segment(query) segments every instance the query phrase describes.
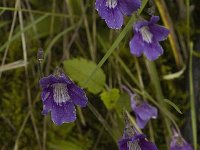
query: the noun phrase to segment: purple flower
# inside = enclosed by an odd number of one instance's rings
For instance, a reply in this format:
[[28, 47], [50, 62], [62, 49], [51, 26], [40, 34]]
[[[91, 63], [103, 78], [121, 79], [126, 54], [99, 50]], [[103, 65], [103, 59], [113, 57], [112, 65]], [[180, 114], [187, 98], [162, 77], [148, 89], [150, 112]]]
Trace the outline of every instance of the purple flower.
[[170, 144], [170, 150], [193, 150], [193, 147], [192, 149], [191, 145], [189, 145], [181, 135], [176, 132], [173, 137]]
[[130, 42], [129, 44], [131, 53], [136, 56], [138, 57], [142, 55], [143, 52], [150, 61], [152, 61], [156, 59], [161, 55], [163, 54], [163, 49], [159, 43], [161, 41], [165, 40], [167, 37], [169, 33], [169, 30], [162, 26], [155, 24], [159, 21], [159, 17], [157, 16], [152, 16], [150, 21], [145, 21], [147, 20], [137, 22], [134, 26], [134, 36]]
[[146, 102], [142, 101], [138, 101], [134, 98], [138, 95], [132, 94], [131, 99], [131, 105], [132, 109], [134, 112], [136, 116], [136, 121], [138, 126], [142, 129], [146, 126], [147, 123], [151, 118], [156, 119], [157, 117], [158, 111], [157, 113], [157, 108], [152, 106]]
[[138, 95], [132, 93], [126, 86], [122, 85], [122, 88], [129, 94], [131, 102], [131, 107], [135, 114], [136, 118], [136, 122], [139, 128], [143, 129], [146, 125], [147, 123], [151, 118], [156, 119], [158, 114], [157, 108], [152, 106], [146, 102], [141, 100]]
[[52, 120], [55, 124], [60, 125], [63, 123], [67, 123], [72, 122], [76, 120], [76, 110], [74, 104], [75, 104], [81, 107], [85, 107], [87, 104], [87, 100], [88, 102], [86, 95], [84, 91], [70, 80], [64, 73], [61, 73], [57, 75], [50, 75], [47, 77], [43, 77], [40, 81], [40, 85], [42, 88], [42, 92], [41, 96], [43, 103], [43, 109], [42, 114], [47, 115], [50, 111]]
[[146, 136], [143, 134], [137, 133], [137, 132], [134, 127], [131, 126], [127, 124], [125, 129], [124, 131], [123, 138], [118, 141], [119, 149], [122, 150], [157, 150], [157, 148], [155, 144], [151, 142], [147, 141]]
[[116, 29], [118, 29], [122, 27], [124, 21], [123, 16], [124, 15], [130, 15], [138, 9], [139, 9], [141, 5], [141, 1], [139, 0], [96, 0], [95, 7], [102, 19], [104, 19], [107, 24], [109, 28]]

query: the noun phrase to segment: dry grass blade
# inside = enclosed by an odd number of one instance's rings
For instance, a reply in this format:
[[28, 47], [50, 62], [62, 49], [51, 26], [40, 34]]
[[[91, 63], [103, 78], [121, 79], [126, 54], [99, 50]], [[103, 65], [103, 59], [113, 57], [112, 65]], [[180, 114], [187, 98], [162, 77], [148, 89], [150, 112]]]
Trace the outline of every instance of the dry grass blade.
[[2, 72], [14, 69], [24, 67], [29, 63], [27, 62], [26, 62], [23, 60], [20, 60], [10, 63], [0, 66], [0, 72]]

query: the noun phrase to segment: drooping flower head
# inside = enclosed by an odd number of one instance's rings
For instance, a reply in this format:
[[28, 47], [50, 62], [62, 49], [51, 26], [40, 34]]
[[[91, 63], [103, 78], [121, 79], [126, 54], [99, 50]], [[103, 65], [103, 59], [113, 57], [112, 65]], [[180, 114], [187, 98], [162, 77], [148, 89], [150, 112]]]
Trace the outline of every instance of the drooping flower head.
[[140, 101], [142, 100], [138, 101], [136, 99], [137, 95], [133, 95], [132, 97], [131, 95], [131, 105], [132, 109], [134, 112], [136, 116], [136, 121], [138, 126], [142, 129], [143, 129], [151, 118], [154, 119], [156, 119], [158, 114], [157, 108], [152, 106], [146, 102], [144, 101]]
[[151, 142], [150, 142], [147, 140], [145, 135], [138, 132], [130, 122], [126, 123], [126, 124], [123, 135], [123, 138], [118, 141], [119, 149], [120, 150], [157, 150], [157, 148], [155, 144]]
[[127, 87], [123, 86], [123, 89], [127, 91], [130, 97], [131, 103], [131, 107], [132, 109], [135, 114], [136, 118], [136, 122], [138, 126], [142, 129], [143, 129], [151, 118], [156, 119], [158, 114], [157, 108], [152, 106], [146, 102], [141, 100], [138, 95], [132, 93]]
[[159, 43], [161, 41], [165, 40], [167, 37], [170, 31], [163, 26], [162, 26], [155, 24], [159, 21], [159, 17], [157, 16], [152, 16], [150, 21], [145, 21], [147, 20], [142, 21], [138, 21], [134, 26], [134, 36], [130, 42], [129, 44], [131, 53], [136, 56], [138, 57], [142, 55], [143, 52], [149, 60], [152, 61], [156, 59], [161, 55], [163, 54], [163, 49]]
[[118, 29], [122, 27], [124, 20], [123, 15], [130, 15], [134, 12], [140, 8], [141, 4], [141, 0], [96, 0], [95, 7], [102, 19], [104, 19], [109, 28], [116, 29]]
[[42, 92], [41, 96], [43, 104], [43, 109], [42, 114], [47, 115], [49, 111], [50, 113], [51, 111], [51, 116], [52, 120], [55, 124], [60, 125], [63, 123], [67, 123], [72, 122], [76, 120], [76, 110], [74, 105], [77, 105], [81, 107], [85, 107], [87, 104], [87, 98], [85, 92], [67, 77], [61, 70], [57, 68], [55, 74], [53, 75], [49, 75], [48, 77], [44, 77], [40, 79], [39, 83], [42, 88]]
[[182, 136], [180, 136], [182, 135], [174, 130], [174, 134], [171, 141], [170, 146], [170, 150], [193, 150], [193, 149], [190, 144], [188, 144], [185, 140]]

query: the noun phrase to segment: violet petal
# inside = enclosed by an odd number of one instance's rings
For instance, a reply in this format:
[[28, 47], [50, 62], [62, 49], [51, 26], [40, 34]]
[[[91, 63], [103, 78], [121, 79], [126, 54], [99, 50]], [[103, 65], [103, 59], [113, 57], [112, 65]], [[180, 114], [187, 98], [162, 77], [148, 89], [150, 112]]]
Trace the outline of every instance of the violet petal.
[[149, 22], [149, 25], [156, 24], [160, 19], [160, 17], [158, 16], [152, 16]]
[[147, 141], [144, 139], [140, 139], [139, 142], [139, 144], [141, 148], [141, 150], [158, 150], [155, 144], [151, 142]]
[[148, 59], [148, 60], [153, 61], [159, 57], [159, 56], [163, 54], [163, 49], [159, 43], [157, 42], [153, 42], [149, 44], [147, 43], [144, 44], [144, 53]]
[[122, 27], [123, 23], [123, 16], [121, 12], [118, 7], [117, 5], [115, 8], [110, 8], [106, 6], [106, 0], [96, 0], [95, 6], [101, 18], [104, 19], [109, 28], [116, 29], [118, 29]]
[[79, 105], [81, 107], [85, 107], [87, 104], [88, 100], [84, 91], [84, 90], [77, 86], [73, 83], [69, 85], [68, 88], [70, 97], [74, 104]]
[[43, 115], [47, 115], [52, 109], [53, 105], [53, 98], [52, 94], [50, 94], [47, 99], [43, 102], [43, 109], [42, 113]]
[[157, 109], [154, 107], [150, 105], [146, 102], [143, 103], [135, 107], [136, 108], [132, 111], [134, 111], [136, 115], [136, 121], [138, 125], [141, 129], [143, 129], [148, 121], [152, 118], [157, 118]]
[[41, 78], [39, 82], [41, 87], [44, 88], [48, 87], [50, 85], [58, 82], [56, 78], [54, 77], [56, 76], [50, 75], [49, 76]]
[[143, 44], [144, 45], [142, 42], [141, 35], [140, 37], [139, 33], [136, 32], [134, 36], [130, 42], [129, 43], [131, 54], [132, 54], [138, 57], [141, 56], [144, 50]]
[[139, 0], [118, 0], [119, 6], [119, 7], [121, 11], [124, 15], [131, 15], [131, 14], [139, 9], [141, 5], [141, 1]]
[[166, 28], [162, 26], [154, 24], [155, 25], [151, 25], [149, 28], [149, 30], [153, 35], [154, 39], [157, 41], [162, 41], [166, 39], [169, 33], [169, 30]]
[[52, 120], [55, 124], [60, 125], [63, 123], [67, 123], [72, 122], [76, 120], [76, 112], [74, 104], [70, 102], [67, 102], [61, 106], [57, 105], [54, 102], [54, 105], [51, 111], [51, 114]]

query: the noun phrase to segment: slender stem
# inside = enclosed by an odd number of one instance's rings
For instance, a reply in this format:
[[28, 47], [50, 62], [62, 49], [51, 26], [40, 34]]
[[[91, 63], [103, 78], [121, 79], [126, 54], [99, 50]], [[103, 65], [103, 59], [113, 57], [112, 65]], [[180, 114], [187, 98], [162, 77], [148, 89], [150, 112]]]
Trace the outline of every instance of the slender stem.
[[[157, 70], [154, 62], [149, 62], [151, 61], [146, 60], [146, 65], [150, 76], [155, 89], [155, 93], [157, 98], [158, 103], [165, 108], [164, 103], [164, 98], [160, 83]], [[168, 132], [168, 134], [171, 138], [172, 134], [172, 132], [171, 131], [169, 119], [167, 117], [166, 118], [164, 113], [162, 113], [162, 114], [164, 119], [164, 123]], [[168, 144], [168, 139], [167, 141], [168, 137], [166, 136], [165, 135], [167, 146]]]
[[178, 44], [177, 38], [175, 32], [171, 18], [166, 5], [165, 0], [154, 0], [156, 5], [157, 5], [158, 9], [163, 20], [165, 26], [169, 29], [170, 29], [169, 40], [170, 44], [172, 48], [172, 50], [176, 63], [177, 66], [179, 67], [183, 65], [183, 63], [182, 56], [180, 52], [180, 48]]
[[[31, 94], [30, 83], [29, 78], [28, 67], [26, 64], [25, 69], [26, 84], [27, 90], [27, 96], [29, 109], [31, 110], [30, 113], [33, 126], [36, 137], [36, 139], [38, 143], [38, 145], [40, 150], [42, 149], [41, 145], [40, 138], [38, 131], [38, 128], [37, 128], [34, 115], [32, 111], [32, 101]], [[29, 61], [28, 60], [27, 55], [27, 49], [25, 36], [24, 32], [21, 32], [22, 47], [23, 51], [23, 57], [25, 62]], [[24, 29], [22, 12], [20, 11], [18, 12], [19, 16], [20, 29], [22, 30]], [[21, 8], [21, 4], [20, 3], [19, 8]]]
[[7, 11], [20, 11], [28, 13], [31, 13], [43, 15], [47, 15], [59, 17], [70, 18], [74, 18], [74, 17], [78, 18], [78, 16], [66, 15], [62, 13], [55, 13], [43, 11], [35, 10], [26, 9], [22, 9], [10, 7], [0, 7], [0, 10]]
[[193, 56], [192, 57], [193, 53], [193, 46], [191, 42], [190, 44], [190, 0], [186, 0], [186, 8], [187, 16], [186, 20], [187, 36], [187, 42], [189, 53], [189, 79], [190, 95], [190, 102], [191, 116], [192, 126], [193, 140], [194, 150], [197, 150], [197, 125], [196, 116], [195, 99], [194, 92], [193, 75], [193, 66], [192, 68], [193, 58], [192, 60]]
[[[144, 95], [144, 85], [141, 72], [140, 66], [137, 58], [133, 59], [135, 60], [135, 64], [137, 72], [138, 78], [140, 85], [140, 90], [142, 91], [143, 95], [143, 100], [146, 101], [146, 97]], [[150, 136], [152, 142], [155, 142], [153, 129], [152, 124], [150, 119], [148, 125], [149, 129], [148, 127], [149, 130]]]
[[191, 117], [192, 125], [193, 141], [194, 149], [197, 150], [197, 132], [196, 117], [195, 99], [194, 92], [193, 77], [192, 59], [192, 44], [190, 44], [190, 53], [189, 68], [189, 79], [190, 95], [190, 101]]

